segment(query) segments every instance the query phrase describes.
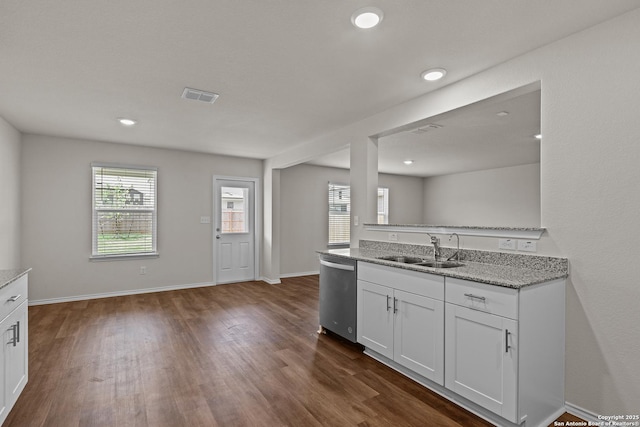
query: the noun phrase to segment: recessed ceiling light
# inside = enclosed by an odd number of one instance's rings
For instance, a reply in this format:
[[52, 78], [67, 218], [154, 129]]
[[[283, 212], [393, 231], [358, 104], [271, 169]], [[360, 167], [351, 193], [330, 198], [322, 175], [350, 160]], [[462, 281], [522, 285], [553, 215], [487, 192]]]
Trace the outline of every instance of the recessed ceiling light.
[[421, 75], [422, 79], [426, 80], [427, 81], [434, 81], [438, 80], [442, 78], [446, 75], [447, 71], [445, 69], [441, 68], [434, 68], [423, 72]]
[[542, 135], [541, 134], [537, 134], [533, 136], [537, 139], [541, 139], [542, 137]]
[[403, 163], [406, 165], [410, 165], [414, 163], [414, 161], [412, 160], [408, 160], [410, 159], [406, 160]]
[[379, 9], [375, 7], [368, 7], [357, 10], [353, 13], [351, 19], [352, 24], [358, 28], [363, 29], [367, 29], [372, 28], [376, 26], [382, 21], [383, 17], [383, 12]]
[[509, 115], [509, 112], [505, 111], [501, 111], [495, 114], [498, 116], [503, 117]]
[[136, 120], [125, 118], [117, 118], [118, 122], [124, 126], [131, 127], [129, 126], [134, 126], [137, 122]]

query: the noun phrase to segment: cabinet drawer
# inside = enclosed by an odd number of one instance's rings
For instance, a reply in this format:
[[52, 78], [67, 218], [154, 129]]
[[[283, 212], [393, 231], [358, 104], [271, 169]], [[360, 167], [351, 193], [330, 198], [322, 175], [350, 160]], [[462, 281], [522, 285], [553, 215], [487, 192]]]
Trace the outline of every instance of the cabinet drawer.
[[11, 311], [20, 306], [21, 303], [27, 299], [28, 283], [27, 274], [24, 275], [0, 290], [0, 320], [5, 318]]
[[358, 262], [358, 279], [390, 287], [407, 292], [439, 300], [444, 300], [444, 277], [424, 272], [408, 270], [397, 267], [386, 266], [364, 262]]
[[445, 281], [445, 300], [447, 302], [501, 316], [517, 320], [518, 318], [518, 290], [516, 289], [474, 282], [453, 278], [447, 277]]

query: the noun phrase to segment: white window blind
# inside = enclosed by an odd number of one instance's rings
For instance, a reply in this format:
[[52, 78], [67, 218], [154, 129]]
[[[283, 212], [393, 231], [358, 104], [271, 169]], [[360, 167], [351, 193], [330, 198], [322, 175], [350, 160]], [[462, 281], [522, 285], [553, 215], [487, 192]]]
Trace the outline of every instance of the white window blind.
[[350, 186], [348, 185], [329, 183], [329, 245], [334, 245], [349, 244], [350, 240]]
[[[329, 183], [329, 236], [328, 245], [345, 245], [350, 243], [350, 186], [342, 184]], [[388, 223], [389, 217], [388, 212], [389, 188], [378, 188], [378, 224], [384, 224]]]
[[92, 164], [93, 197], [92, 258], [98, 258], [119, 257], [137, 255], [157, 255], [157, 168], [149, 168]]

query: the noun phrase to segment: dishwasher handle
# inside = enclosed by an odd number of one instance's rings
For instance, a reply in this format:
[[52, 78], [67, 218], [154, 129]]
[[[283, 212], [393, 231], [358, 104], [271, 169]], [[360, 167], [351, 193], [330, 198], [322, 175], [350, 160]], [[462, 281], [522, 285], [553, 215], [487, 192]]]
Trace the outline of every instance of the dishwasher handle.
[[346, 264], [335, 263], [320, 259], [320, 264], [327, 267], [339, 269], [349, 271], [355, 271], [355, 267], [354, 265]]

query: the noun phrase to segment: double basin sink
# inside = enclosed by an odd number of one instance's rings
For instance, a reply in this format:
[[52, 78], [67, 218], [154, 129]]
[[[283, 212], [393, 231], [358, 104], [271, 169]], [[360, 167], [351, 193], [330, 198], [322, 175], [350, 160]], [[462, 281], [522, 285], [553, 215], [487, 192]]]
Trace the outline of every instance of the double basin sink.
[[406, 256], [400, 255], [390, 255], [386, 256], [377, 257], [377, 259], [407, 264], [411, 264], [419, 266], [423, 266], [437, 268], [451, 268], [463, 266], [464, 264], [458, 262], [452, 261], [443, 261], [427, 260], [420, 258]]

